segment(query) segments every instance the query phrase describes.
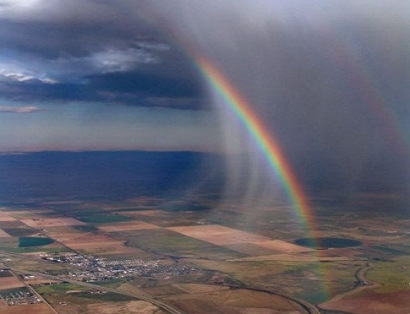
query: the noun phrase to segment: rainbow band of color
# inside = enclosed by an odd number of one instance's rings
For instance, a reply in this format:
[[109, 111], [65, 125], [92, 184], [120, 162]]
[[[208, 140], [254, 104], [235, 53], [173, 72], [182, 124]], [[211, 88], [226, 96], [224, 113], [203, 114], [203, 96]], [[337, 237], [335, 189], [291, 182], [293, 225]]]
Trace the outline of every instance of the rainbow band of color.
[[214, 90], [221, 96], [225, 103], [236, 115], [241, 122], [246, 128], [263, 153], [269, 164], [281, 180], [283, 187], [289, 198], [297, 214], [305, 225], [304, 227], [309, 231], [308, 227], [312, 227], [312, 215], [304, 192], [300, 184], [296, 178], [290, 166], [282, 152], [278, 143], [255, 114], [246, 100], [230, 83], [220, 71], [204, 57], [197, 55], [195, 59], [202, 73]]

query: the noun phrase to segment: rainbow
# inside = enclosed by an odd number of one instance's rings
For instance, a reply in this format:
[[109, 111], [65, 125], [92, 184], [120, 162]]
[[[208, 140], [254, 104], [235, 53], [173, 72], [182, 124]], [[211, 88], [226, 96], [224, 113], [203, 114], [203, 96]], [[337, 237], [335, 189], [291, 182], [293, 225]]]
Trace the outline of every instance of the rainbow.
[[334, 48], [332, 52], [333, 62], [340, 67], [341, 71], [345, 72], [349, 77], [349, 81], [353, 90], [357, 90], [360, 94], [362, 102], [362, 106], [368, 106], [374, 118], [378, 122], [377, 125], [381, 134], [385, 139], [387, 144], [395, 153], [399, 154], [404, 158], [408, 158], [410, 154], [409, 146], [398, 128], [399, 123], [396, 118], [394, 113], [389, 109], [380, 93], [371, 83], [371, 76], [364, 64], [359, 61], [349, 49], [349, 43], [343, 42], [339, 35], [338, 37], [330, 25], [329, 28], [329, 33], [327, 37], [328, 42], [332, 44]]
[[[315, 242], [316, 235], [318, 230], [315, 223], [313, 214], [305, 193], [300, 183], [297, 179], [290, 165], [287, 161], [277, 141], [264, 125], [261, 120], [254, 112], [251, 106], [247, 101], [234, 87], [222, 73], [209, 61], [204, 57], [200, 55], [194, 55], [199, 70], [210, 85], [222, 98], [231, 111], [236, 115], [261, 150], [270, 166], [280, 179], [283, 188], [292, 204], [306, 235]], [[332, 280], [320, 263], [315, 265], [323, 281], [321, 287], [324, 299], [328, 299], [331, 295], [327, 283]], [[320, 252], [316, 251], [316, 257], [319, 262], [320, 259]]]
[[264, 125], [260, 119], [253, 111], [251, 106], [243, 96], [239, 93], [222, 73], [209, 61], [205, 57], [196, 55], [195, 59], [201, 72], [213, 89], [221, 96], [225, 103], [241, 122], [247, 130], [262, 152], [271, 167], [280, 179], [284, 189], [298, 216], [303, 223], [306, 231], [313, 231], [313, 215], [306, 196], [291, 167], [287, 161], [278, 143]]
[[[159, 16], [155, 20], [156, 25], [160, 21], [161, 30], [165, 30], [171, 40], [175, 42], [177, 46], [182, 47], [182, 51], [191, 59], [208, 83], [222, 98], [231, 111], [235, 114], [247, 130], [262, 152], [270, 166], [279, 178], [286, 193], [300, 221], [303, 225], [305, 234], [310, 235], [314, 240], [314, 234], [317, 229], [314, 222], [314, 216], [310, 207], [304, 191], [282, 151], [279, 144], [266, 128], [259, 117], [254, 113], [252, 107], [240, 92], [236, 90], [222, 72], [215, 66], [186, 39], [182, 37], [172, 24], [166, 22], [162, 17]], [[151, 15], [157, 16], [152, 10]]]

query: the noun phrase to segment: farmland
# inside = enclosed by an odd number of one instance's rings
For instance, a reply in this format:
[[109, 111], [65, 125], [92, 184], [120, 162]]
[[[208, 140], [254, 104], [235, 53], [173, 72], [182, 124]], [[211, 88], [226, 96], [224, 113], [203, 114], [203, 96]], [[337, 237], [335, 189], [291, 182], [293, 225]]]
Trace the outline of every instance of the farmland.
[[[30, 279], [36, 290], [48, 302], [62, 313], [74, 313], [81, 307], [90, 313], [96, 309], [107, 311], [115, 305], [126, 310], [133, 306], [149, 314], [154, 313], [158, 308], [143, 301], [138, 301], [120, 293], [152, 296], [186, 313], [206, 313], [203, 309], [212, 309], [217, 313], [306, 313], [297, 300], [303, 299], [324, 309], [333, 309], [355, 313], [354, 308], [358, 302], [370, 302], [376, 298], [382, 299], [387, 314], [397, 309], [391, 300], [402, 305], [409, 292], [410, 262], [405, 221], [396, 222], [388, 217], [375, 218], [371, 221], [359, 218], [360, 226], [350, 219], [349, 215], [338, 212], [338, 224], [333, 224], [319, 208], [317, 218], [323, 228], [320, 232], [321, 239], [304, 239], [302, 231], [295, 226], [295, 233], [289, 234], [289, 226], [297, 224], [284, 214], [288, 207], [265, 206], [254, 212], [252, 221], [242, 220], [244, 208], [227, 204], [209, 212], [209, 201], [202, 207], [193, 206], [198, 211], [161, 208], [152, 205], [161, 201], [150, 200], [150, 206], [143, 205], [147, 200], [134, 199], [125, 204], [112, 202], [108, 204], [90, 201], [37, 203], [30, 217], [31, 210], [3, 207], [0, 213], [1, 249], [14, 255], [0, 255], [0, 261], [19, 270], [33, 270], [54, 275], [61, 283], [45, 285], [47, 278]], [[73, 280], [98, 284], [102, 289], [115, 289], [100, 295], [83, 286], [61, 282]], [[25, 284], [13, 277], [4, 276], [2, 286], [19, 287]], [[366, 283], [359, 282], [355, 275], [370, 262], [373, 266], [364, 273]], [[309, 247], [313, 240], [324, 242], [328, 247]], [[50, 310], [41, 305], [39, 313]]]

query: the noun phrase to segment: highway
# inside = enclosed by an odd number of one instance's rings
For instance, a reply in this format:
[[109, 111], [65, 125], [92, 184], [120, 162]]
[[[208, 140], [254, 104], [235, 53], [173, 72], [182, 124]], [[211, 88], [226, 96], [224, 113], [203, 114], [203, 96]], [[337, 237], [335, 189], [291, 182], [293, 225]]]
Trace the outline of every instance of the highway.
[[272, 291], [264, 289], [259, 289], [261, 288], [243, 286], [227, 285], [228, 286], [232, 288], [247, 289], [247, 290], [258, 291], [268, 293], [270, 294], [279, 296], [289, 300], [297, 304], [307, 312], [305, 313], [312, 314], [321, 314], [318, 308], [312, 304], [304, 300], [297, 298], [291, 297], [287, 295]]

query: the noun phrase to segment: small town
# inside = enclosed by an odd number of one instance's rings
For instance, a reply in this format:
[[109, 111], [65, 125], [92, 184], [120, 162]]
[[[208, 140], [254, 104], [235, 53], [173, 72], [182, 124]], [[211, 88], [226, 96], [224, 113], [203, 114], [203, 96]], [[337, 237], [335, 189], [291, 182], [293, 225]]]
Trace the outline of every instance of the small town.
[[107, 260], [95, 257], [91, 255], [86, 255], [74, 253], [66, 254], [43, 254], [42, 259], [52, 262], [69, 264], [78, 268], [78, 271], [70, 271], [59, 274], [59, 277], [67, 276], [70, 278], [85, 282], [99, 282], [112, 280], [120, 278], [125, 278], [138, 276], [143, 277], [151, 277], [164, 279], [168, 279], [175, 276], [186, 275], [201, 274], [202, 270], [196, 268], [183, 265], [162, 265], [160, 260], [145, 261], [138, 259], [114, 260]]

